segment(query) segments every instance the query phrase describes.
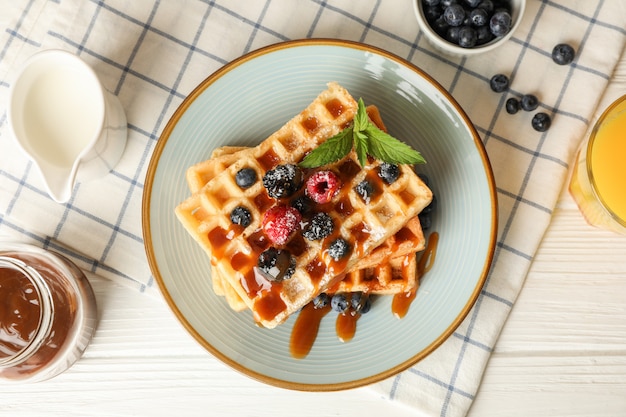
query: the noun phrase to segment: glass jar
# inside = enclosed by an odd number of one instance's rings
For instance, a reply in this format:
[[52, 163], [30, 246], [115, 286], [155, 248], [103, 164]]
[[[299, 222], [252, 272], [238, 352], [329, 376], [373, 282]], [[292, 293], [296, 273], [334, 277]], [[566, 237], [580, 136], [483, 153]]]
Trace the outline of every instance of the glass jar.
[[69, 260], [61, 255], [30, 245], [0, 241], [0, 345], [0, 382], [36, 382], [51, 378], [66, 370], [80, 357], [92, 338], [96, 326], [97, 316], [96, 302], [92, 287], [82, 271]]

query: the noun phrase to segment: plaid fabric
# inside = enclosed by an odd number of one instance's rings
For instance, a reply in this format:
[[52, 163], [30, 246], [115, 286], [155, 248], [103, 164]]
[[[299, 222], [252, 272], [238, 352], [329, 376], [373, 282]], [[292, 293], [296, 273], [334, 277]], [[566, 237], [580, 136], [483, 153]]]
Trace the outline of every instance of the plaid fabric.
[[[0, 236], [32, 243], [64, 253], [85, 270], [122, 282], [142, 292], [157, 292], [146, 261], [141, 232], [141, 202], [145, 173], [153, 147], [169, 117], [189, 92], [209, 74], [240, 55], [266, 45], [290, 39], [321, 37], [355, 40], [378, 46], [405, 58], [432, 74], [465, 108], [483, 138], [494, 169], [499, 200], [500, 226], [495, 262], [486, 286], [471, 313], [450, 339], [425, 360], [409, 370], [374, 386], [372, 390], [416, 408], [428, 416], [461, 416], [466, 413], [478, 389], [481, 376], [502, 327], [520, 289], [551, 215], [575, 152], [623, 50], [626, 37], [626, 2], [603, 0], [528, 0], [523, 24], [506, 46], [486, 55], [470, 59], [445, 57], [434, 51], [417, 28], [410, 0], [268, 0], [264, 1], [224, 0], [89, 0], [3, 0], [0, 22]], [[105, 87], [118, 96], [125, 108], [129, 125], [128, 145], [122, 160], [107, 177], [87, 185], [77, 184], [68, 204], [56, 204], [48, 197], [34, 168], [8, 137], [5, 112], [8, 88], [18, 66], [34, 52], [55, 47], [77, 53], [97, 71]], [[540, 134], [531, 128], [531, 112], [511, 116], [504, 111], [505, 99], [527, 93], [538, 95], [541, 109], [554, 117], [550, 131]], [[576, 61], [570, 66], [556, 66], [549, 57], [554, 44], [567, 41], [578, 49]], [[504, 95], [491, 92], [488, 85], [489, 77], [500, 72], [511, 76], [511, 90]]]

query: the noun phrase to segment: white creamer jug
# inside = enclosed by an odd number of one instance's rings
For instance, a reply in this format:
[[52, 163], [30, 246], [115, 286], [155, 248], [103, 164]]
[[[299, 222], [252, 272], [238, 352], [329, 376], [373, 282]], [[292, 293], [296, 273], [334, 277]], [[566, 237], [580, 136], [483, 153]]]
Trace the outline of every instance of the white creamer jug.
[[117, 97], [104, 89], [92, 68], [74, 54], [60, 50], [45, 50], [29, 58], [10, 87], [8, 112], [8, 122], [13, 135], [21, 149], [29, 156], [41, 173], [48, 193], [56, 202], [66, 202], [70, 198], [75, 182], [83, 182], [104, 176], [117, 164], [125, 147], [127, 136], [127, 124], [124, 111]]

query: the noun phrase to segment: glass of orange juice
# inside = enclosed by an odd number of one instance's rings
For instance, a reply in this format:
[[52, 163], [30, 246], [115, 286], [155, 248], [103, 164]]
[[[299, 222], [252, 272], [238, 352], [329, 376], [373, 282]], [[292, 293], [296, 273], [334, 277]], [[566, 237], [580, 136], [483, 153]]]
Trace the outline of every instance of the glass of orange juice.
[[626, 235], [626, 95], [615, 101], [605, 110], [596, 123], [587, 140], [580, 149], [573, 171], [569, 189], [570, 193], [576, 202], [587, 221], [592, 225]]

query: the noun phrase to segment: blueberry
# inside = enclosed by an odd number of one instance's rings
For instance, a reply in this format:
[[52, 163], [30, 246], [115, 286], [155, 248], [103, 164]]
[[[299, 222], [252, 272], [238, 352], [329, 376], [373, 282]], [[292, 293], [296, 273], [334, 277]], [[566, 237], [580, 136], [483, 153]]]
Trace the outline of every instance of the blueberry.
[[463, 26], [459, 32], [459, 38], [458, 42], [459, 46], [466, 48], [470, 48], [475, 46], [477, 42], [477, 35], [475, 29], [469, 26]]
[[477, 40], [477, 45], [482, 45], [487, 43], [493, 39], [493, 35], [487, 25], [483, 26], [481, 26], [476, 28]]
[[260, 254], [258, 259], [257, 266], [268, 280], [279, 282], [290, 278], [295, 271], [296, 265], [296, 259], [289, 251], [277, 249], [273, 247], [270, 247]]
[[445, 37], [446, 34], [450, 26], [448, 24], [443, 17], [444, 16], [441, 16], [433, 22], [432, 23], [431, 25], [434, 31], [440, 35], [440, 36]]
[[241, 206], [237, 206], [232, 210], [230, 215], [230, 219], [233, 224], [242, 225], [240, 226], [246, 227], [250, 225], [252, 218], [250, 211], [246, 208]]
[[355, 190], [361, 197], [366, 203], [369, 203], [371, 197], [374, 191], [374, 187], [373, 186], [369, 181], [365, 180], [362, 180], [355, 188]]
[[331, 301], [331, 308], [339, 313], [344, 313], [348, 310], [349, 306], [349, 304], [345, 294], [341, 293], [337, 293], [332, 296]]
[[526, 111], [531, 111], [535, 110], [538, 106], [539, 102], [536, 96], [532, 94], [527, 94], [523, 96], [522, 97], [520, 101], [521, 108]]
[[443, 8], [448, 7], [454, 4], [457, 4], [458, 2], [458, 0], [440, 0], [440, 3]]
[[235, 180], [237, 185], [242, 189], [246, 189], [252, 186], [257, 180], [257, 174], [255, 170], [251, 168], [243, 168], [237, 172], [235, 176]]
[[334, 229], [334, 224], [331, 216], [326, 213], [321, 212], [314, 215], [311, 219], [309, 223], [303, 228], [302, 234], [306, 239], [311, 240], [317, 240], [322, 239], [330, 235]]
[[574, 59], [575, 55], [575, 51], [573, 47], [567, 44], [562, 43], [556, 45], [553, 49], [552, 54], [552, 58], [555, 63], [559, 65], [566, 65], [571, 63]]
[[492, 0], [482, 0], [478, 5], [477, 7], [485, 10], [489, 13], [487, 14], [492, 14], [494, 11], [495, 7]]
[[398, 165], [384, 162], [378, 167], [378, 176], [382, 179], [388, 184], [394, 183], [398, 178], [400, 174], [400, 169]]
[[313, 203], [311, 199], [305, 195], [302, 195], [290, 202], [291, 206], [298, 210], [302, 215], [308, 215], [312, 211]]
[[328, 249], [329, 256], [336, 261], [337, 261], [346, 256], [350, 249], [350, 245], [346, 240], [342, 238], [338, 238], [331, 243]]
[[365, 314], [370, 310], [371, 304], [371, 300], [368, 294], [364, 294], [363, 292], [355, 292], [351, 294], [351, 306], [352, 310], [356, 313]]
[[463, 7], [459, 4], [452, 4], [444, 9], [443, 16], [447, 24], [451, 26], [460, 26], [463, 22], [465, 18], [465, 11]]
[[494, 36], [499, 37], [503, 36], [507, 34], [511, 28], [512, 19], [510, 14], [505, 11], [498, 11], [493, 14], [490, 20], [490, 29]]
[[448, 41], [455, 44], [458, 44], [460, 31], [461, 27], [457, 26], [452, 26], [454, 27], [448, 27], [448, 29], [445, 38]]
[[422, 0], [423, 5], [428, 6], [437, 6], [439, 5], [441, 0]]
[[549, 115], [540, 111], [539, 113], [535, 114], [531, 122], [532, 126], [536, 131], [540, 132], [544, 132], [548, 130], [551, 124], [551, 119]]
[[473, 25], [477, 27], [485, 26], [489, 20], [489, 18], [488, 14], [486, 10], [481, 8], [476, 8], [471, 11], [469, 15], [470, 20], [472, 24]]
[[504, 91], [508, 89], [509, 85], [509, 79], [506, 75], [502, 74], [495, 74], [490, 80], [490, 86], [493, 91], [499, 93]]
[[429, 187], [430, 181], [429, 177], [425, 174], [421, 173], [417, 173], [418, 176], [427, 187]]
[[442, 14], [442, 8], [438, 5], [434, 5], [436, 6], [428, 6], [424, 7], [423, 11], [425, 17], [428, 22], [433, 22], [439, 18]]
[[320, 309], [325, 307], [329, 304], [330, 300], [330, 296], [328, 294], [324, 293], [320, 293], [319, 295], [314, 298], [312, 302], [315, 309]]
[[437, 199], [434, 193], [431, 201], [421, 212], [421, 214], [428, 214], [432, 212], [435, 208], [437, 204]]
[[464, 1], [468, 6], [472, 8], [476, 8], [479, 4], [482, 1], [480, 0], [464, 0]]
[[517, 98], [512, 97], [508, 99], [507, 100], [505, 106], [507, 113], [512, 114], [516, 114], [520, 109], [520, 102]]
[[291, 196], [301, 187], [303, 179], [302, 171], [295, 165], [291, 164], [277, 165], [274, 169], [267, 171], [263, 178], [263, 184], [266, 189], [269, 196], [273, 198], [282, 198]]
[[432, 226], [432, 219], [429, 213], [425, 213], [425, 214], [420, 213], [418, 216], [422, 230], [426, 231], [427, 230]]

